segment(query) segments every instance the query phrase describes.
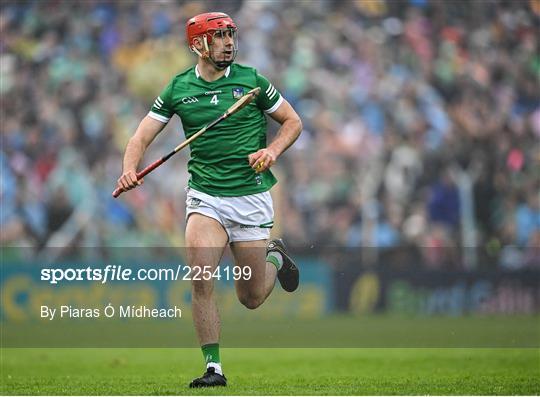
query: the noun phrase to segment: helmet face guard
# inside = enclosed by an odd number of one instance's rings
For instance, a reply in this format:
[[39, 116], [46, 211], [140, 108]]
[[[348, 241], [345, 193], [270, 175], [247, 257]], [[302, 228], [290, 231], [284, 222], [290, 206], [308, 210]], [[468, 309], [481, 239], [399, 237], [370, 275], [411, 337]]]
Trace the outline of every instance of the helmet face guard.
[[[197, 15], [186, 22], [186, 33], [189, 49], [204, 59], [208, 59], [217, 69], [222, 70], [234, 62], [238, 50], [237, 29], [236, 24], [227, 14], [216, 12]], [[220, 52], [224, 55], [222, 60], [215, 59], [216, 53], [211, 49], [217, 40], [225, 41], [229, 36], [232, 40], [232, 48], [225, 48]], [[202, 49], [197, 49], [195, 42], [198, 38], [202, 44]]]
[[[238, 51], [238, 45], [237, 30], [234, 28], [228, 28], [224, 30], [209, 31], [209, 36], [210, 40], [203, 38], [203, 45], [205, 50], [208, 54], [208, 59], [216, 68], [221, 70], [224, 69], [233, 63]], [[230, 37], [232, 41], [232, 46], [229, 50], [224, 47], [221, 52], [225, 58], [229, 57], [229, 59], [220, 61], [213, 58], [211, 54], [217, 55], [215, 51], [212, 50], [212, 47], [217, 40], [225, 41], [227, 37]]]

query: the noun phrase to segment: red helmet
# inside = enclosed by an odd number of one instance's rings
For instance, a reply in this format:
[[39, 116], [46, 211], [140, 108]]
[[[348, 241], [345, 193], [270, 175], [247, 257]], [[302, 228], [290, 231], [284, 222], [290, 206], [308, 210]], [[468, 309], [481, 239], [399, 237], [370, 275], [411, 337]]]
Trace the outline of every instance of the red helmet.
[[186, 24], [186, 34], [188, 45], [193, 50], [193, 41], [196, 37], [205, 36], [209, 46], [212, 42], [213, 32], [221, 30], [231, 29], [236, 32], [237, 28], [236, 24], [234, 22], [227, 14], [219, 12], [211, 12], [197, 15], [189, 19]]

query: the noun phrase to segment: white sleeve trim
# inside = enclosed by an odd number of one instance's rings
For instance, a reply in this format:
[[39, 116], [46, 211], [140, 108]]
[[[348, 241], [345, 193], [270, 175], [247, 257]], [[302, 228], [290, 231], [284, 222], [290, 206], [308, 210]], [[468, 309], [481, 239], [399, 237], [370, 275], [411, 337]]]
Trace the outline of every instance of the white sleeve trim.
[[284, 98], [280, 95], [279, 99], [278, 100], [271, 108], [264, 111], [265, 113], [270, 114], [276, 111], [283, 102]]
[[166, 117], [151, 111], [148, 114], [148, 116], [154, 119], [163, 123], [168, 123], [170, 119]]

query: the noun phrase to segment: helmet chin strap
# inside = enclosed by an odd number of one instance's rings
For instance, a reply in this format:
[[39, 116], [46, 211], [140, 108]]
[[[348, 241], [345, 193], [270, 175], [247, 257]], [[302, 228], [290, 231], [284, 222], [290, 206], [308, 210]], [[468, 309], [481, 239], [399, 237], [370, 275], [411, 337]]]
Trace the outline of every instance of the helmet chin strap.
[[223, 70], [225, 69], [233, 63], [234, 58], [230, 61], [221, 61], [217, 62], [213, 60], [211, 56], [209, 56], [208, 59], [211, 64], [217, 69], [219, 70]]

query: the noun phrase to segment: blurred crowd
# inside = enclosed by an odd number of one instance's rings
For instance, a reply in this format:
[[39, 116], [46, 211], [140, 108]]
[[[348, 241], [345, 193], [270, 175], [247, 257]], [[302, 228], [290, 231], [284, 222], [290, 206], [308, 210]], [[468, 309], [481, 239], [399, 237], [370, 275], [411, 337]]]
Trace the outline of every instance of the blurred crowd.
[[[229, 13], [238, 23], [240, 44], [238, 62], [254, 66], [275, 84], [301, 115], [305, 128], [300, 138], [274, 167], [280, 182], [274, 190], [277, 230], [293, 247], [373, 247], [377, 249], [411, 248], [425, 267], [438, 268], [502, 267], [518, 268], [540, 264], [540, 0], [493, 1], [389, 0], [279, 1], [63, 1], [3, 1], [0, 9], [1, 123], [1, 239], [4, 246], [54, 247], [105, 246], [182, 246], [187, 152], [146, 178], [145, 186], [115, 200], [110, 194], [121, 171], [121, 161], [125, 144], [169, 78], [197, 61], [186, 49], [183, 23], [196, 13], [218, 10]], [[146, 163], [171, 150], [183, 137], [177, 117], [160, 135], [145, 158]], [[270, 138], [278, 126], [271, 123]]]

